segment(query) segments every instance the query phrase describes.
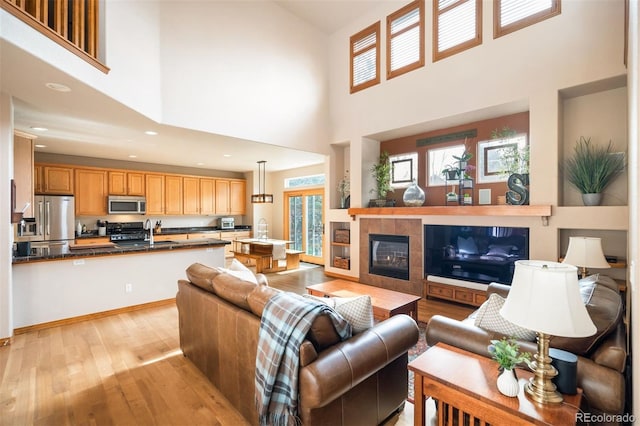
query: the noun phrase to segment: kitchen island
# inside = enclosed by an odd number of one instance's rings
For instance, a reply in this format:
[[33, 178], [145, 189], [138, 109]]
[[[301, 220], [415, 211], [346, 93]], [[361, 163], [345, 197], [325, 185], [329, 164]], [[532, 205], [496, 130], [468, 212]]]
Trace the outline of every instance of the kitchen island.
[[12, 265], [13, 321], [14, 334], [63, 322], [71, 322], [148, 305], [156, 303], [173, 303], [177, 289], [177, 280], [186, 277], [185, 268], [196, 262], [211, 266], [224, 266], [224, 248], [230, 241], [204, 238], [135, 245], [118, 245], [61, 250], [57, 252], [53, 249], [37, 251], [28, 256], [14, 256]]

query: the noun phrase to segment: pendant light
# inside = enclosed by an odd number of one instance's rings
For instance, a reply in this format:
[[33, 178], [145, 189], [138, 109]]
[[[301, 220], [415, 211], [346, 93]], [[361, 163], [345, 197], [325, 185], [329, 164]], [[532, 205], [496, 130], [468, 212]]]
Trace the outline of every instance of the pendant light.
[[265, 177], [266, 165], [265, 166], [266, 160], [257, 161], [258, 165], [258, 189], [259, 193], [251, 195], [251, 203], [273, 203], [273, 194], [266, 194], [264, 188], [266, 181]]

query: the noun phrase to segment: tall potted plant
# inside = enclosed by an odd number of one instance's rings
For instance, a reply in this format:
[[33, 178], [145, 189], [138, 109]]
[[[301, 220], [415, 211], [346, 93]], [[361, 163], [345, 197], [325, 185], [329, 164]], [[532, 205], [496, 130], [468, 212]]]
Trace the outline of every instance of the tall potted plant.
[[613, 146], [611, 141], [605, 146], [597, 146], [591, 144], [591, 138], [585, 138], [581, 136], [574, 147], [574, 151], [573, 156], [565, 161], [565, 171], [568, 181], [573, 185], [581, 192], [584, 205], [599, 205], [602, 198], [602, 192], [625, 167], [624, 158], [619, 155], [615, 155], [613, 151]]
[[377, 162], [372, 166], [371, 171], [376, 183], [376, 188], [371, 192], [375, 192], [376, 196], [375, 203], [378, 206], [384, 206], [386, 203], [386, 197], [388, 192], [393, 192], [394, 190], [391, 186], [391, 166], [388, 152], [382, 151]]

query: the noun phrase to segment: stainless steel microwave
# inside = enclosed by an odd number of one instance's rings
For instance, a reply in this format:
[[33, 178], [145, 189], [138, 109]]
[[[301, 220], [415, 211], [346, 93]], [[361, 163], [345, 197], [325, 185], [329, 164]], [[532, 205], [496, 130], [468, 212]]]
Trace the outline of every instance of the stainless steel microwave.
[[108, 196], [108, 214], [146, 214], [146, 198], [138, 196]]

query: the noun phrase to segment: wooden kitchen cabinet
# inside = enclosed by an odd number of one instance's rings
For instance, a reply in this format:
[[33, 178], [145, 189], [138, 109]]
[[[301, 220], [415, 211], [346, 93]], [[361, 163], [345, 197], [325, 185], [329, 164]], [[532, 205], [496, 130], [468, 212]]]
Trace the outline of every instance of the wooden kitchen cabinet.
[[215, 214], [216, 200], [216, 194], [215, 179], [201, 178], [199, 179], [200, 187], [200, 214], [206, 215], [210, 215]]
[[76, 184], [75, 191], [75, 215], [107, 215], [108, 178], [108, 174], [106, 170], [94, 169], [75, 169], [75, 180]]
[[230, 180], [229, 209], [229, 214], [234, 215], [244, 215], [246, 212], [246, 181], [242, 180]]
[[168, 215], [179, 215], [183, 214], [183, 176], [167, 175], [165, 177], [165, 206], [164, 213]]
[[109, 195], [145, 196], [145, 177], [144, 173], [109, 170], [108, 174], [109, 178]]
[[110, 243], [110, 239], [106, 236], [101, 236], [103, 237], [97, 237], [81, 238], [75, 239], [75, 245], [84, 245], [88, 246], [97, 245], [103, 245], [108, 244]]
[[189, 177], [185, 176], [182, 181], [183, 183], [183, 214], [190, 214], [195, 215], [200, 214], [201, 210], [201, 206], [200, 187], [200, 179], [196, 177]]
[[242, 180], [216, 179], [215, 184], [215, 198], [216, 202], [215, 209], [216, 214], [237, 215], [244, 215], [246, 212], [246, 182]]
[[25, 205], [30, 204], [28, 208], [24, 211], [24, 217], [34, 217], [33, 209], [34, 201], [34, 145], [33, 140], [25, 135], [21, 135], [17, 133], [14, 136], [14, 179], [16, 187], [16, 211], [22, 211]]
[[35, 181], [35, 189], [37, 194], [74, 195], [74, 169], [70, 167], [65, 167], [46, 165], [37, 165], [34, 167]]
[[165, 198], [165, 176], [161, 174], [145, 174], [146, 207], [146, 214], [151, 215], [155, 214], [160, 215], [164, 214]]
[[145, 177], [144, 173], [132, 172], [127, 172], [127, 195], [134, 196], [145, 196]]

